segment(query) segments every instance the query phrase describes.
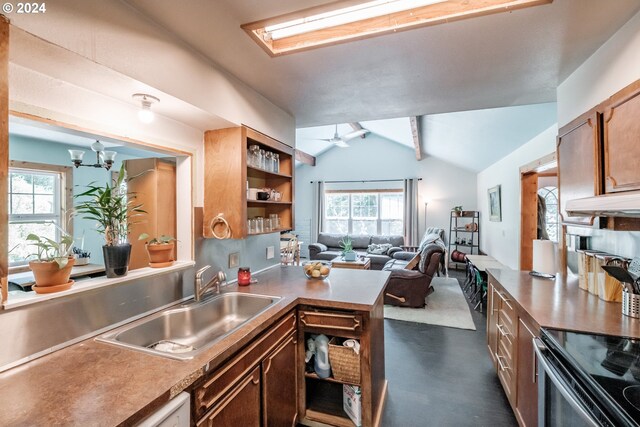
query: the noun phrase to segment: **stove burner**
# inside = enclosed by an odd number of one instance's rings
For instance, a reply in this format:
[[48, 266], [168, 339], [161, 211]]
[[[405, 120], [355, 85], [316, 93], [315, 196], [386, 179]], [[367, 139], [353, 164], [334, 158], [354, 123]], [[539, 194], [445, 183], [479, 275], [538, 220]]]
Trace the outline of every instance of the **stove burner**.
[[626, 387], [623, 391], [623, 396], [636, 410], [640, 410], [640, 386], [636, 385]]

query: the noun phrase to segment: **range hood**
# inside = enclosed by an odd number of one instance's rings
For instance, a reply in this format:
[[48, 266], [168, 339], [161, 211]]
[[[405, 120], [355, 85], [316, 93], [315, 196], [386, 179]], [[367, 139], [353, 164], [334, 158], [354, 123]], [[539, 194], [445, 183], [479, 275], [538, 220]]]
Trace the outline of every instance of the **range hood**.
[[571, 216], [590, 216], [613, 217], [640, 217], [640, 192], [626, 192], [571, 200], [567, 201], [566, 208], [567, 213]]

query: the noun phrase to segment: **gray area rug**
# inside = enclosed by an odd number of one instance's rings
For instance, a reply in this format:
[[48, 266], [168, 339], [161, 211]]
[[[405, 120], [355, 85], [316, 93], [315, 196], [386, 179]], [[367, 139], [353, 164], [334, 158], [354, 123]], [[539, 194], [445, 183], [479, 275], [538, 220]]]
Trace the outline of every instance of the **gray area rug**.
[[435, 291], [426, 298], [426, 306], [423, 308], [412, 308], [398, 307], [387, 305], [384, 306], [384, 314], [385, 318], [404, 321], [422, 323], [462, 329], [476, 330], [467, 302], [457, 280], [453, 278], [435, 277], [432, 281], [432, 285]]

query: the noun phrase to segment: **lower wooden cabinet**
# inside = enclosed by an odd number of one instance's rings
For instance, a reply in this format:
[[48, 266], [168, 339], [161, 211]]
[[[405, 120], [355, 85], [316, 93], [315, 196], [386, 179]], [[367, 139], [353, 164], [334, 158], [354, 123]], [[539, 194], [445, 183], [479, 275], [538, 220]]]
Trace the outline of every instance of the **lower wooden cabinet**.
[[298, 385], [297, 381], [297, 337], [296, 316], [295, 311], [286, 315], [272, 327], [240, 351], [227, 362], [206, 376], [195, 385], [193, 416], [197, 426], [285, 426], [289, 427], [296, 424], [297, 420]]
[[518, 421], [521, 426], [537, 426], [537, 383], [535, 354], [533, 350], [533, 338], [539, 334], [539, 326], [529, 318], [528, 314], [518, 306], [517, 302], [508, 295], [499, 283], [490, 276], [488, 285], [487, 338], [488, 349], [498, 376]]

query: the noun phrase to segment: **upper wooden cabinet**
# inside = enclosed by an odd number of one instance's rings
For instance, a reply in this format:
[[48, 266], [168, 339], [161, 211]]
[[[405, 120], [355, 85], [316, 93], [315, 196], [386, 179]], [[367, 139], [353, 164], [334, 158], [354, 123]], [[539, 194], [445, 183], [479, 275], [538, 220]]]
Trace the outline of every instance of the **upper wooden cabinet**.
[[594, 217], [570, 217], [566, 211], [566, 204], [569, 200], [595, 196], [601, 194], [601, 169], [599, 115], [595, 109], [568, 124], [560, 129], [557, 142], [558, 180], [560, 211], [561, 219], [564, 224], [593, 225]]
[[610, 193], [636, 190], [640, 190], [640, 170], [637, 166], [640, 162], [640, 80], [615, 94], [604, 104], [603, 125], [603, 135], [605, 192]]
[[[294, 171], [293, 148], [245, 126], [241, 126], [205, 132], [205, 170], [203, 235], [207, 238], [215, 237], [211, 226], [218, 215], [222, 215], [229, 225], [230, 231], [230, 238], [239, 239], [247, 237], [248, 233], [247, 219], [259, 217], [269, 218], [269, 214], [278, 214], [280, 221], [280, 227], [272, 232], [292, 229], [294, 222], [293, 212], [294, 196], [294, 186], [293, 177]], [[270, 172], [247, 165], [247, 148], [252, 145], [257, 145], [262, 149], [279, 154], [280, 162], [279, 173]], [[270, 188], [281, 192], [281, 201], [271, 201], [247, 200], [247, 188]], [[219, 221], [215, 227], [215, 234], [219, 236], [226, 234], [224, 228]]]

